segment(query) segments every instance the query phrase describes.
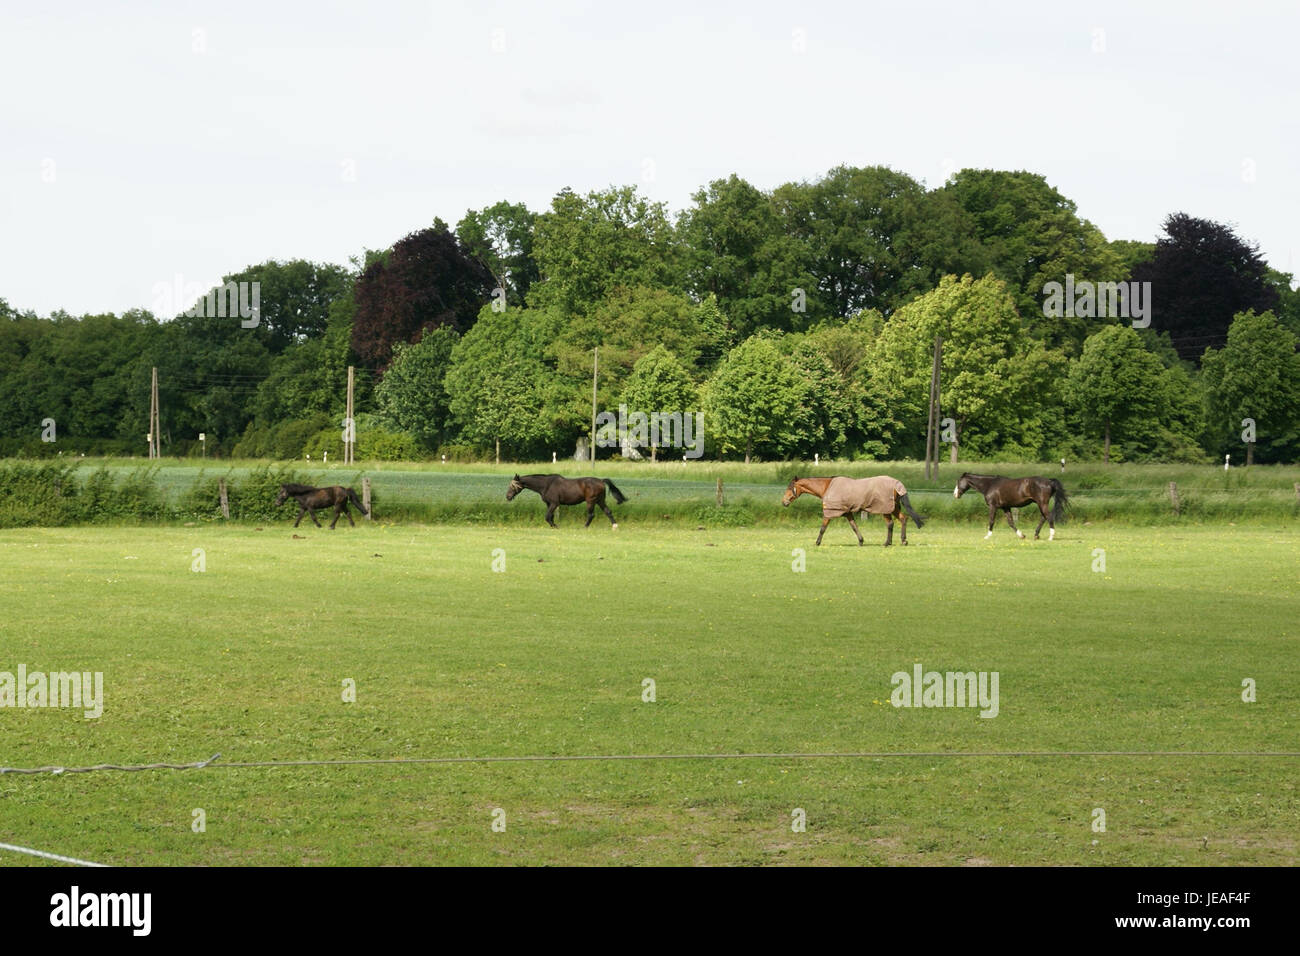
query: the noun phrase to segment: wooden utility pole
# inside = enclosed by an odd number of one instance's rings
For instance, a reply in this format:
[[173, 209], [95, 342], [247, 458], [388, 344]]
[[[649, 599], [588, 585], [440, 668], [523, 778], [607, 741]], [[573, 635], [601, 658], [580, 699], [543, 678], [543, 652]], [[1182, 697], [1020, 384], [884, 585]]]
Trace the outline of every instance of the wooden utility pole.
[[355, 434], [354, 411], [354, 366], [348, 366], [347, 375], [347, 388], [345, 422], [345, 435], [344, 464], [353, 464], [355, 460]]
[[938, 337], [936, 339], [932, 373], [934, 385], [934, 407], [933, 411], [934, 429], [934, 454], [933, 477], [938, 479], [939, 469], [939, 450], [941, 433], [940, 429], [941, 419], [941, 373], [942, 339]]
[[939, 412], [941, 338], [936, 337], [934, 349], [927, 422], [925, 475], [927, 479], [938, 476]]
[[590, 460], [594, 462], [596, 458], [596, 436], [597, 402], [598, 358], [598, 347], [593, 347], [593, 378], [592, 401], [592, 414]]
[[155, 459], [160, 458], [160, 420], [158, 378], [158, 371], [156, 367], [152, 367], [151, 380], [151, 403], [149, 433], [149, 459]]

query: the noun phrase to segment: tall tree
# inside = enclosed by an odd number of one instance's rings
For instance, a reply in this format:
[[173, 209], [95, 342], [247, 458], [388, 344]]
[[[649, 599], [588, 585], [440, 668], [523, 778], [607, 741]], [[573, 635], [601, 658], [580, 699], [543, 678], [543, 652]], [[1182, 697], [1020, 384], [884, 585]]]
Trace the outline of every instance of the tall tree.
[[582, 314], [592, 310], [613, 288], [642, 286], [679, 291], [681, 284], [676, 260], [675, 235], [663, 204], [649, 201], [629, 185], [593, 192], [583, 197], [566, 188], [553, 198], [551, 209], [537, 217], [533, 250], [542, 278], [531, 286], [529, 304], [540, 308], [555, 307], [565, 314]]
[[1242, 241], [1230, 227], [1179, 212], [1169, 216], [1164, 223], [1164, 234], [1157, 242], [1150, 261], [1139, 263], [1132, 270], [1132, 280], [1151, 283], [1152, 327], [1168, 332], [1180, 357], [1198, 361], [1206, 348], [1223, 344], [1235, 315], [1248, 310], [1267, 311], [1278, 306], [1278, 291], [1268, 278], [1268, 268], [1258, 252], [1258, 245]]
[[[661, 344], [636, 362], [623, 388], [621, 400], [630, 409], [648, 414], [683, 415], [691, 414], [698, 392], [687, 370], [667, 348]], [[656, 458], [659, 445], [652, 433], [650, 440], [652, 460]]]
[[362, 362], [373, 367], [387, 367], [395, 343], [412, 343], [424, 330], [445, 326], [462, 333], [474, 323], [482, 307], [490, 298], [495, 281], [488, 267], [469, 254], [444, 224], [438, 222], [434, 227], [410, 234], [395, 244], [388, 258], [372, 262], [357, 279], [354, 291], [356, 309], [350, 345]]
[[1050, 347], [1062, 347], [1069, 355], [1077, 355], [1085, 337], [1114, 319], [1046, 317], [1043, 310], [1046, 283], [1064, 282], [1068, 274], [1079, 280], [1106, 282], [1121, 281], [1127, 269], [1096, 226], [1078, 216], [1076, 204], [1050, 185], [1042, 175], [1021, 171], [963, 169], [942, 188], [969, 214], [975, 225], [976, 236], [989, 257], [993, 273], [1007, 283], [1030, 332]]
[[722, 452], [737, 450], [743, 452], [745, 462], [749, 464], [754, 454], [767, 450], [777, 453], [791, 438], [791, 420], [797, 411], [800, 392], [799, 380], [772, 341], [761, 336], [752, 336], [730, 352], [707, 383], [705, 390], [706, 427]]
[[840, 165], [813, 183], [790, 183], [777, 188], [773, 196], [787, 232], [805, 242], [817, 290], [833, 317], [846, 317], [866, 308], [887, 309], [897, 297], [905, 266], [895, 245], [906, 226], [909, 212], [924, 193], [923, 187], [906, 174], [884, 167], [855, 168]]
[[523, 306], [531, 286], [539, 277], [538, 265], [533, 255], [534, 229], [537, 216], [523, 204], [501, 201], [481, 210], [468, 210], [456, 227], [456, 233], [467, 252], [486, 265], [495, 278], [496, 287], [505, 290], [508, 304]]
[[1042, 455], [1051, 436], [1043, 411], [1060, 402], [1054, 382], [1064, 370], [1065, 357], [1027, 336], [1011, 291], [1005, 282], [992, 276], [977, 280], [968, 275], [962, 278], [946, 276], [939, 287], [898, 310], [885, 324], [867, 354], [866, 363], [874, 397], [884, 400], [892, 416], [900, 423], [901, 436], [891, 453], [920, 455], [923, 450], [935, 338], [942, 337], [941, 406], [943, 417], [953, 417], [959, 446], [968, 458], [1021, 447], [1029, 454]]
[[1129, 441], [1158, 433], [1163, 422], [1190, 430], [1176, 413], [1186, 391], [1186, 383], [1181, 377], [1184, 373], [1166, 368], [1155, 355], [1145, 349], [1140, 336], [1130, 326], [1110, 324], [1086, 339], [1081, 356], [1070, 368], [1065, 390], [1067, 402], [1087, 427], [1101, 433], [1103, 440], [1103, 461], [1110, 462], [1112, 455], [1112, 441], [1116, 436]]
[[[1248, 419], [1254, 423], [1255, 441], [1246, 443], [1246, 463], [1253, 464], [1256, 443], [1262, 444], [1265, 461], [1275, 461], [1300, 449], [1300, 356], [1297, 352], [1297, 337], [1270, 313], [1245, 312], [1236, 316], [1229, 330], [1226, 345], [1221, 349], [1206, 349], [1202, 364], [1209, 409], [1209, 423], [1215, 437], [1221, 445], [1236, 447]], [[1223, 442], [1226, 435], [1232, 436], [1233, 441]]]
[[224, 277], [222, 282], [257, 283], [260, 313], [254, 333], [263, 337], [270, 351], [277, 354], [294, 343], [323, 335], [328, 325], [330, 304], [349, 290], [353, 275], [343, 267], [331, 264], [319, 264], [300, 259], [284, 262], [268, 261]]
[[[714, 181], [691, 196], [694, 204], [679, 217], [678, 231], [682, 244], [684, 277], [688, 290], [701, 299], [712, 296], [737, 333], [743, 337], [761, 328], [791, 329], [805, 326], [810, 318], [826, 314], [817, 297], [816, 281], [811, 272], [806, 243], [789, 234], [772, 197], [735, 175]], [[796, 290], [803, 290], [804, 302], [796, 302]], [[812, 312], [808, 313], [810, 295]]]
[[453, 329], [440, 327], [425, 332], [416, 344], [399, 343], [394, 346], [392, 363], [375, 389], [375, 400], [380, 416], [386, 424], [415, 436], [427, 448], [434, 449], [440, 440], [448, 436], [450, 411], [444, 380], [450, 367], [451, 354], [458, 337]]

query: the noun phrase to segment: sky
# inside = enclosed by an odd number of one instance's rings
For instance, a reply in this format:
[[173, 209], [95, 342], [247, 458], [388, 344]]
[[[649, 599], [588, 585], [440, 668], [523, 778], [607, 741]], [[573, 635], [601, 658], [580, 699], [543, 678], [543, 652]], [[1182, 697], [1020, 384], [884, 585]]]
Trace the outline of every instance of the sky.
[[1175, 210], [1233, 225], [1277, 269], [1300, 274], [1300, 3], [1167, 3], [653, 2], [329, 2], [20, 3], [0, 0], [0, 296], [16, 309], [97, 313], [157, 306], [163, 287], [215, 284], [221, 276], [272, 258], [345, 263], [442, 218], [454, 227], [465, 211], [505, 199], [541, 211], [564, 186], [582, 192], [628, 183], [677, 212], [708, 182], [735, 173], [762, 188], [817, 178], [839, 164], [892, 166], [935, 188], [960, 168], [1026, 169], [1043, 175], [1109, 237], [1155, 241], [1165, 217]]

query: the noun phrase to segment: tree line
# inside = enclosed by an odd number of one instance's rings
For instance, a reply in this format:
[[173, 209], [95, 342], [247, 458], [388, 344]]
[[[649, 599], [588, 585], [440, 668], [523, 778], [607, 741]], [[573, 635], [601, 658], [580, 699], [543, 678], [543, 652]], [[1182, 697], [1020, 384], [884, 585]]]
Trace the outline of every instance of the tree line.
[[[347, 367], [357, 366], [357, 454], [363, 458], [499, 455], [520, 459], [570, 456], [591, 429], [593, 359], [598, 356], [597, 408], [704, 415], [704, 453], [708, 458], [919, 457], [923, 454], [933, 342], [942, 337], [941, 397], [945, 439], [962, 458], [1198, 461], [1231, 452], [1270, 462], [1300, 459], [1300, 294], [1230, 227], [1177, 212], [1151, 241], [1109, 240], [1042, 176], [1024, 171], [963, 170], [934, 190], [891, 168], [841, 166], [814, 180], [762, 190], [735, 175], [710, 183], [676, 216], [629, 186], [557, 194], [544, 212], [506, 201], [466, 213], [453, 228], [439, 219], [382, 250], [367, 250], [345, 266], [295, 260], [254, 265], [222, 281], [260, 284], [257, 325], [168, 303], [115, 315], [34, 315], [0, 303], [0, 454], [144, 453], [151, 366], [159, 369], [164, 454], [288, 458], [340, 453]], [[1140, 322], [1106, 309], [1103, 295], [1045, 308], [1053, 282], [1072, 290], [1124, 284], [1150, 306]]]

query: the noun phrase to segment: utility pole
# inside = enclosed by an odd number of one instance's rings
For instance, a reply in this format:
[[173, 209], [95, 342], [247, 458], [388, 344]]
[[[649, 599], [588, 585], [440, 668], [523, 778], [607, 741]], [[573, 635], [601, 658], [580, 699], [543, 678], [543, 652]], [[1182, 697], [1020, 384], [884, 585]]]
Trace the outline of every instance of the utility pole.
[[160, 459], [160, 412], [159, 405], [158, 372], [157, 367], [152, 367], [151, 378], [151, 402], [149, 432], [149, 459]]
[[355, 456], [354, 391], [354, 366], [348, 366], [347, 388], [345, 422], [345, 433], [344, 464], [354, 464]]
[[598, 358], [598, 346], [593, 348], [593, 374], [592, 407], [591, 441], [590, 450], [590, 459], [594, 463], [596, 456], [596, 436], [597, 402]]
[[934, 407], [933, 412], [934, 456], [933, 477], [937, 479], [939, 472], [939, 449], [941, 434], [941, 376], [942, 342], [941, 337], [936, 337], [935, 349], [932, 372], [934, 384]]
[[937, 463], [938, 431], [939, 419], [938, 415], [939, 373], [941, 350], [941, 339], [936, 336], [934, 351], [927, 420], [925, 478], [937, 477], [938, 468]]

